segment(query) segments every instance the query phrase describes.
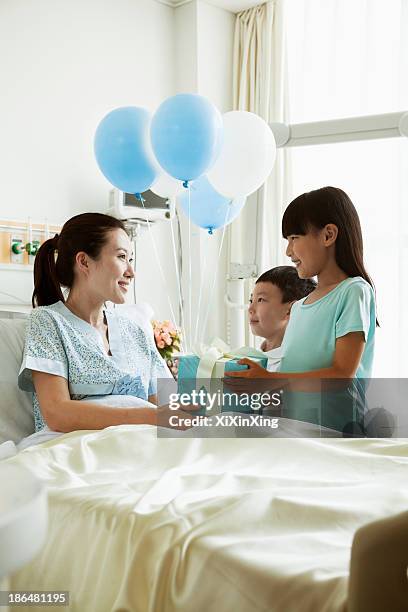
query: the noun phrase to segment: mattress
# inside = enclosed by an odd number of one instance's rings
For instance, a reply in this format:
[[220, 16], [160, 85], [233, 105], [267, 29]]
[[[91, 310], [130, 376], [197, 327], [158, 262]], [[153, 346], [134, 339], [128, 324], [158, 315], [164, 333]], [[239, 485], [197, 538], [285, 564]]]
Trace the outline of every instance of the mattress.
[[350, 548], [354, 531], [365, 522], [405, 510], [408, 505], [408, 441], [403, 439], [312, 439], [158, 438], [155, 427], [124, 425], [97, 431], [74, 432], [23, 451], [7, 460], [27, 467], [48, 485], [50, 518], [47, 542], [41, 554], [11, 577], [11, 590], [70, 590], [70, 610], [81, 612], [138, 612], [203, 611], [231, 612], [276, 611], [295, 612], [342, 611], [346, 596]]

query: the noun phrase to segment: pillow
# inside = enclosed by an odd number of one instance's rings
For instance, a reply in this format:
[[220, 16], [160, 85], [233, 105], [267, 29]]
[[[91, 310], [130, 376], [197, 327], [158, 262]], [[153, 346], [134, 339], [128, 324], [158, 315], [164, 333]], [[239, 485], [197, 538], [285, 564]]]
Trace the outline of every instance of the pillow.
[[115, 311], [119, 314], [125, 316], [130, 319], [135, 321], [151, 338], [154, 338], [153, 329], [151, 322], [154, 312], [150, 305], [144, 302], [136, 304], [122, 304], [114, 306]]
[[[115, 308], [118, 313], [136, 322], [146, 333], [152, 340], [155, 346], [153, 328], [151, 321], [154, 315], [154, 311], [148, 303], [143, 302], [136, 304], [128, 304], [116, 305]], [[165, 361], [158, 352], [160, 359], [164, 365], [166, 377], [173, 380], [173, 376]]]
[[18, 388], [17, 381], [18, 373], [22, 362], [27, 315], [19, 314], [18, 318], [13, 318], [12, 313], [1, 313], [0, 320], [0, 443], [10, 440], [17, 443], [23, 438], [33, 433], [35, 429], [34, 424], [32, 402], [32, 394], [23, 391]]

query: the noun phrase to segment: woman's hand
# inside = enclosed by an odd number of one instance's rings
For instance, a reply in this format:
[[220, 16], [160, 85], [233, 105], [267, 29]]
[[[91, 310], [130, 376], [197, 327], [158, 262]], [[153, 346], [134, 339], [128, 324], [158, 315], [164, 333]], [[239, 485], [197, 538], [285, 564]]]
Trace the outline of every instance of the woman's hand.
[[256, 393], [281, 389], [287, 381], [282, 378], [279, 378], [279, 374], [269, 372], [257, 363], [247, 358], [242, 358], [237, 363], [241, 365], [247, 365], [249, 369], [241, 370], [225, 371], [223, 382], [226, 387], [236, 393]]
[[192, 427], [191, 420], [195, 415], [193, 414], [203, 407], [199, 405], [189, 405], [187, 406], [183, 405], [183, 408], [174, 409], [169, 407], [169, 405], [163, 405], [152, 411], [153, 413], [154, 425], [179, 430], [186, 430]]

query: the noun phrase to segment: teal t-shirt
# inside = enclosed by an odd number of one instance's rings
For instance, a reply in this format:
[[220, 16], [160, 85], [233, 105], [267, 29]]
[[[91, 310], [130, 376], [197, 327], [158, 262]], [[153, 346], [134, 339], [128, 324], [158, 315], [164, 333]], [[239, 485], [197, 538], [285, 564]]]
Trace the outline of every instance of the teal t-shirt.
[[340, 283], [326, 295], [311, 304], [304, 304], [306, 297], [293, 304], [289, 321], [282, 344], [283, 357], [279, 368], [280, 372], [306, 372], [332, 366], [337, 339], [351, 332], [360, 331], [364, 333], [365, 345], [354, 383], [347, 391], [327, 394], [299, 393], [286, 393], [286, 416], [315, 423], [341, 430], [351, 422], [361, 422], [364, 409], [364, 395], [365, 379], [371, 377], [374, 351], [374, 341], [376, 321], [374, 292], [370, 284], [360, 277], [349, 277]]

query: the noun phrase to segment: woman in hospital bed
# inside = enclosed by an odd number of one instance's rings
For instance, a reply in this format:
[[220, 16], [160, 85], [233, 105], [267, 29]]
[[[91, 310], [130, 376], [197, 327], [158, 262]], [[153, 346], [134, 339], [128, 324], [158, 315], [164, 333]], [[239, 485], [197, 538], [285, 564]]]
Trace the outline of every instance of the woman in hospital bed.
[[[168, 426], [169, 416], [176, 414], [166, 406], [157, 407], [157, 378], [167, 378], [169, 374], [155, 347], [153, 340], [134, 322], [104, 307], [106, 301], [122, 305], [134, 275], [132, 264], [132, 244], [121, 221], [110, 216], [97, 213], [85, 213], [73, 217], [65, 223], [60, 233], [43, 243], [36, 256], [34, 270], [33, 310], [28, 321], [23, 359], [18, 380], [21, 389], [33, 392], [33, 407], [36, 433], [27, 442], [41, 441], [62, 432], [101, 429], [111, 425], [128, 424], [147, 424]], [[64, 299], [61, 286], [69, 289], [68, 298]], [[192, 416], [187, 412], [179, 410], [179, 416]]]

